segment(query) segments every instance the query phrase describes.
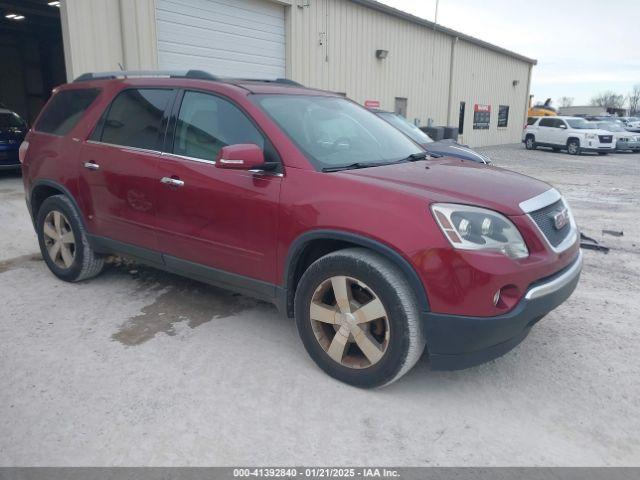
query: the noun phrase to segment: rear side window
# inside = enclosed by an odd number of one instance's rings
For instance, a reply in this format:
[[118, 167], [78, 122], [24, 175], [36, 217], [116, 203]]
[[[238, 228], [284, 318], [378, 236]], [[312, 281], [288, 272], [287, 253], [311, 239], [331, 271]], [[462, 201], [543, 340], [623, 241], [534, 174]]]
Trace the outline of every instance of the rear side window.
[[[173, 97], [174, 91], [165, 89], [132, 89], [121, 92], [112, 103], [103, 121], [99, 123], [98, 128], [102, 127], [101, 142], [150, 150], [161, 150], [164, 137], [165, 126], [163, 122], [165, 109]], [[97, 135], [91, 137], [97, 139]]]
[[100, 93], [100, 89], [76, 89], [72, 90], [65, 90], [57, 93], [46, 106], [35, 126], [36, 131], [57, 135], [65, 135], [74, 128], [81, 118], [84, 113], [97, 97]]
[[544, 118], [540, 120], [539, 125], [539, 126], [550, 127], [555, 127], [554, 122], [554, 120], [550, 118]]

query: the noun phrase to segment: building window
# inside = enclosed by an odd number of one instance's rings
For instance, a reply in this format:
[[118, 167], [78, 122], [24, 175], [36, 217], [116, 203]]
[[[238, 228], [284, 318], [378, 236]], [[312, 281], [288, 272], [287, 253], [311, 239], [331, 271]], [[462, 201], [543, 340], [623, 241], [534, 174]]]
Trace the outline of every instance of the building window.
[[459, 113], [459, 122], [458, 131], [459, 135], [462, 135], [464, 131], [464, 124], [465, 116], [466, 102], [462, 101], [460, 102]]
[[395, 113], [402, 116], [406, 118], [407, 116], [407, 98], [397, 97], [395, 99], [395, 104], [394, 113]]
[[509, 110], [509, 106], [501, 105], [499, 106], [498, 121], [498, 128], [503, 128], [508, 126]]
[[479, 129], [489, 129], [490, 124], [491, 110], [491, 105], [487, 105], [475, 104], [474, 109], [473, 128], [474, 130]]

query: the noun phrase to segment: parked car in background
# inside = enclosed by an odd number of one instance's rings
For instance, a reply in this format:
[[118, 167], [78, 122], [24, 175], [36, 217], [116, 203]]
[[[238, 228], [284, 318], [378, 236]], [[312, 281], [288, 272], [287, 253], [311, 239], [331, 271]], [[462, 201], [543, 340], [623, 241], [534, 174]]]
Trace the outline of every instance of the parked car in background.
[[618, 123], [609, 121], [602, 121], [598, 122], [594, 122], [598, 128], [612, 133], [614, 137], [614, 141], [616, 145], [616, 150], [621, 151], [632, 151], [636, 152], [640, 151], [640, 133], [631, 132]]
[[20, 164], [18, 156], [18, 152], [20, 145], [24, 139], [28, 129], [26, 122], [16, 113], [8, 109], [0, 108], [0, 169], [20, 169]]
[[532, 124], [527, 126], [524, 131], [522, 141], [529, 151], [538, 147], [546, 147], [551, 148], [555, 151], [566, 149], [569, 154], [576, 155], [586, 152], [596, 152], [602, 155], [615, 151], [616, 146], [611, 132], [600, 129], [593, 123], [579, 117], [541, 117]]
[[640, 117], [620, 117], [620, 119], [625, 125], [629, 130], [637, 133], [640, 132]]
[[[405, 375], [426, 351], [432, 369], [460, 369], [495, 358], [514, 348], [546, 314], [568, 299], [578, 283], [582, 262], [578, 230], [566, 200], [556, 189], [541, 181], [509, 171], [450, 158], [429, 158], [422, 148], [378, 116], [342, 96], [280, 81], [223, 80], [201, 72], [163, 73], [166, 78], [126, 77], [127, 71], [84, 75], [73, 83], [57, 88], [21, 147], [25, 193], [43, 258], [50, 271], [63, 281], [78, 282], [100, 274], [107, 254], [120, 253], [160, 268], [271, 301], [296, 322], [300, 337], [311, 358], [330, 376], [359, 387], [384, 386]], [[257, 342], [248, 338], [235, 355], [250, 355]]]
[[443, 156], [449, 156], [484, 164], [488, 164], [492, 161], [486, 156], [474, 151], [467, 146], [459, 143], [451, 139], [446, 139], [438, 141], [433, 141], [428, 135], [415, 125], [410, 122], [403, 116], [390, 112], [374, 109], [370, 110], [392, 125], [424, 148], [428, 153]]

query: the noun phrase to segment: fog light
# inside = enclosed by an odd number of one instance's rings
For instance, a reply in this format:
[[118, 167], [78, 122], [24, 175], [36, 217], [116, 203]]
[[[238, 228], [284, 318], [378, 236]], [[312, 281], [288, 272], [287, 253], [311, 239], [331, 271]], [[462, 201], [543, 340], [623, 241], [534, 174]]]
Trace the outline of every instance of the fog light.
[[496, 306], [497, 306], [500, 300], [501, 293], [501, 289], [500, 289], [494, 294], [493, 301], [493, 305]]

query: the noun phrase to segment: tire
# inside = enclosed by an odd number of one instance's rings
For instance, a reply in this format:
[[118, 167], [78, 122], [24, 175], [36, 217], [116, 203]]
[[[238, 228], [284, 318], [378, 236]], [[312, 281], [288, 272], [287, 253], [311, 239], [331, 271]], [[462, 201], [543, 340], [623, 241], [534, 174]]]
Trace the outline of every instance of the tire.
[[567, 152], [571, 155], [580, 155], [581, 151], [580, 144], [578, 140], [576, 139], [569, 139], [567, 142]]
[[537, 148], [537, 144], [536, 144], [534, 135], [528, 134], [525, 138], [525, 148], [528, 150], [534, 150]]
[[[314, 262], [303, 275], [298, 285], [295, 297], [295, 314], [298, 331], [307, 352], [320, 368], [329, 375], [345, 383], [362, 388], [372, 388], [387, 385], [397, 380], [410, 370], [423, 354], [425, 343], [415, 293], [398, 267], [390, 261], [366, 249], [352, 248], [331, 253]], [[338, 306], [334, 285], [347, 294], [346, 309]], [[361, 306], [367, 306], [368, 312], [360, 310]], [[373, 342], [376, 349], [369, 348]]]
[[[36, 230], [42, 256], [52, 273], [62, 280], [69, 282], [77, 282], [94, 277], [100, 273], [104, 266], [104, 257], [95, 253], [88, 242], [87, 235], [79, 214], [69, 198], [63, 195], [56, 195], [48, 198], [44, 201], [37, 213], [36, 220]], [[60, 245], [56, 248], [56, 243]]]

